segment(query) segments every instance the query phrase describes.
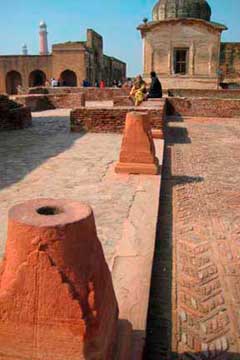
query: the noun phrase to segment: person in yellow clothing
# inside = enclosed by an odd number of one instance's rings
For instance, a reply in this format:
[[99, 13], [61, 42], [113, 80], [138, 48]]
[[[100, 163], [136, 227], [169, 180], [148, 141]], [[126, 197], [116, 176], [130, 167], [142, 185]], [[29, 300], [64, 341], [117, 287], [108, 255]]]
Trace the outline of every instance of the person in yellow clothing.
[[140, 105], [143, 101], [145, 97], [147, 91], [146, 86], [146, 84], [142, 78], [142, 77], [143, 76], [139, 75], [135, 78], [134, 84], [131, 90], [130, 95], [131, 99], [133, 97], [135, 102], [135, 106], [136, 106]]

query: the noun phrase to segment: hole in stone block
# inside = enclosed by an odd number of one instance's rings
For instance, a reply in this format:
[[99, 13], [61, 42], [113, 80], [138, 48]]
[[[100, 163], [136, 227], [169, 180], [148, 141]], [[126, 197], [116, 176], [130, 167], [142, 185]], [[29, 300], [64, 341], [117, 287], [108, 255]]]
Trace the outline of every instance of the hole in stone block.
[[58, 215], [59, 214], [63, 212], [64, 211], [60, 208], [48, 206], [44, 206], [46, 207], [42, 207], [38, 209], [37, 208], [37, 213], [41, 215], [48, 216]]

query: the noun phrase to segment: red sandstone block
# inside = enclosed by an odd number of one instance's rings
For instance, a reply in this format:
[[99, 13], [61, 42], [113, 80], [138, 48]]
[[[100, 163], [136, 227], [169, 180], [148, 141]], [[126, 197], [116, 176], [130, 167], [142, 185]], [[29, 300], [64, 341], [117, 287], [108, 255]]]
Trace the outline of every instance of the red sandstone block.
[[117, 326], [118, 309], [109, 270], [105, 261], [101, 245], [97, 237], [94, 217], [90, 207], [73, 201], [41, 199], [14, 206], [9, 213], [8, 236], [5, 259], [0, 268], [0, 360], [18, 359], [47, 360], [112, 359]]
[[132, 112], [127, 114], [123, 138], [120, 155], [120, 161], [116, 164], [115, 171], [118, 173], [146, 174], [157, 174], [159, 170], [158, 161], [155, 155], [155, 148], [152, 137], [151, 132], [151, 128], [149, 122], [148, 116], [146, 113], [138, 112]]

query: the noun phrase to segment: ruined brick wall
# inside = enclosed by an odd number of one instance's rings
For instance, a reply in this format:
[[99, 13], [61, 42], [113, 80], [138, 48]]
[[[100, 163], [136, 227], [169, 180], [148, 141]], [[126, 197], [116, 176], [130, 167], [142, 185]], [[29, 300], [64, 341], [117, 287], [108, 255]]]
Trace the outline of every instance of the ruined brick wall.
[[113, 105], [116, 106], [130, 106], [134, 105], [134, 103], [132, 99], [127, 96], [115, 96], [113, 99]]
[[[0, 56], [0, 93], [7, 93], [10, 95], [17, 94], [17, 85], [21, 84], [26, 89], [33, 86], [45, 85], [46, 80], [50, 81], [52, 77], [69, 86], [81, 86], [84, 80], [89, 80], [93, 85], [96, 80], [101, 81], [103, 77], [104, 68], [103, 41], [102, 37], [91, 29], [87, 31], [87, 41], [69, 42], [53, 45], [52, 50], [52, 55], [44, 56], [32, 55], [24, 56]], [[106, 81], [108, 85], [112, 85], [112, 79], [115, 73], [119, 75], [117, 79], [122, 80], [126, 75], [126, 64], [115, 58], [105, 56], [109, 61], [104, 65], [107, 67], [106, 72], [107, 76]], [[43, 74], [41, 83], [34, 84], [31, 75], [33, 71], [39, 71]], [[11, 72], [10, 79], [6, 76]]]
[[[103, 108], [83, 108], [76, 109], [71, 112], [71, 127], [72, 131], [78, 132], [85, 130], [92, 132], [116, 133], [120, 133], [123, 131], [125, 123], [125, 119], [128, 112], [133, 111], [138, 111], [142, 112], [145, 111], [141, 108], [131, 106], [133, 107], [125, 107]], [[151, 109], [149, 108], [145, 110], [149, 114], [151, 126], [156, 129], [163, 129], [163, 116], [162, 109]]]
[[224, 81], [229, 82], [240, 82], [240, 43], [231, 43], [223, 42], [225, 43], [221, 43], [221, 50], [220, 63], [223, 74]]
[[[110, 101], [119, 96], [128, 96], [129, 94], [129, 89], [127, 88], [106, 88], [102, 89], [93, 87], [85, 87], [87, 88], [79, 87], [58, 87], [56, 88], [48, 88], [47, 90], [49, 94], [59, 94], [68, 93], [70, 94], [81, 93], [85, 94], [86, 100], [87, 101]], [[37, 94], [41, 93], [41, 88], [31, 88], [33, 89], [29, 89], [29, 93], [33, 94]], [[46, 88], [42, 88], [42, 92], [43, 90], [45, 93]]]
[[103, 79], [105, 82], [107, 86], [112, 86], [114, 80], [119, 81], [124, 81], [126, 77], [126, 64], [123, 62], [115, 58], [104, 55], [103, 60]]
[[32, 122], [32, 119], [30, 109], [26, 107], [21, 106], [8, 99], [8, 97], [2, 95], [1, 97], [0, 95], [0, 131], [5, 130], [9, 130], [22, 129], [31, 126]]
[[114, 99], [114, 97], [118, 96], [122, 96], [127, 95], [129, 94], [128, 90], [124, 88], [106, 88], [102, 89], [98, 88], [83, 88], [83, 91], [86, 97], [86, 101], [110, 101]]
[[168, 90], [168, 94], [169, 96], [178, 97], [188, 97], [192, 98], [196, 97], [213, 98], [219, 98], [240, 99], [240, 90], [226, 90], [202, 89], [170, 89]]
[[76, 86], [81, 86], [82, 82], [86, 78], [85, 55], [86, 50], [83, 43], [77, 42], [70, 42], [66, 43], [53, 45], [52, 51], [53, 63], [53, 71], [52, 76], [56, 79], [60, 79], [63, 72], [67, 70], [74, 72], [77, 82]]
[[48, 95], [40, 94], [24, 95], [14, 96], [14, 100], [23, 105], [29, 107], [33, 111], [41, 111], [60, 108], [70, 109], [75, 108], [81, 106], [85, 106], [85, 95], [81, 93], [64, 93], [60, 94], [46, 94]]
[[183, 98], [171, 97], [167, 99], [167, 115], [189, 116], [216, 117], [225, 118], [236, 117], [240, 117], [240, 99], [228, 99], [190, 98]]

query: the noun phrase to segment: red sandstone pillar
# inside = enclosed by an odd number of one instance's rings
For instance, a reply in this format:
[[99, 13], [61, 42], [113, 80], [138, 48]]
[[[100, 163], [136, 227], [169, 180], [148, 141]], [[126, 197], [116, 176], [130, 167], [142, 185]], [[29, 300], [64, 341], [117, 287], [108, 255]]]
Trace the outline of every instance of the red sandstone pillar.
[[123, 138], [120, 155], [120, 161], [116, 164], [115, 171], [118, 173], [143, 174], [157, 174], [159, 169], [158, 160], [155, 155], [155, 148], [154, 143], [152, 138], [151, 129], [147, 113], [137, 112], [131, 112], [127, 114]]
[[8, 235], [5, 258], [0, 267], [0, 348], [1, 360], [9, 359], [50, 360], [112, 359], [117, 325], [118, 309], [110, 275], [96, 231], [93, 213], [89, 206], [72, 201], [41, 199], [14, 206], [9, 213]]

